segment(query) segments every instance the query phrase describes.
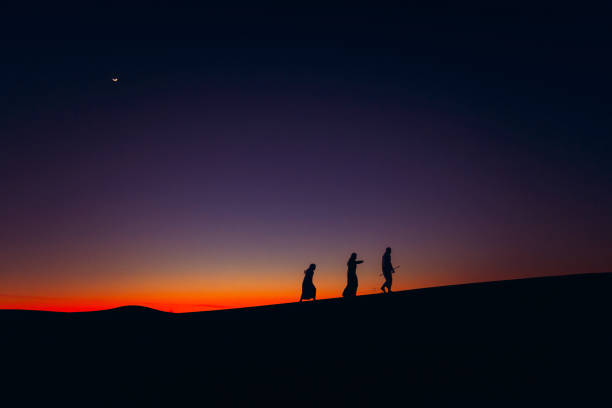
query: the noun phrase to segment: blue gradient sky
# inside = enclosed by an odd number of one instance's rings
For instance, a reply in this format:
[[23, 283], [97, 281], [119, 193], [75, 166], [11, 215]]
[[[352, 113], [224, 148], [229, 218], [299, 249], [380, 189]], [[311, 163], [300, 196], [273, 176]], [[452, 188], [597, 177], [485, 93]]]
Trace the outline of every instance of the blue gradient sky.
[[[267, 38], [170, 41], [69, 41], [65, 40], [8, 42], [3, 59], [4, 95], [1, 131], [6, 136], [2, 156], [2, 208], [0, 306], [78, 311], [136, 303], [176, 312], [297, 300], [304, 269], [312, 262], [318, 265], [314, 280], [322, 297], [339, 296], [345, 283], [346, 261], [353, 250], [366, 261], [358, 270], [361, 293], [372, 293], [380, 287], [380, 258], [386, 246], [393, 246], [393, 263], [402, 265], [396, 276], [396, 289], [507, 278], [611, 270], [610, 113], [600, 102], [610, 89], [604, 45], [584, 36], [550, 42], [534, 24], [528, 34], [511, 37], [512, 20], [471, 17], [471, 28], [458, 29], [452, 38], [424, 22], [416, 28], [394, 28], [396, 37], [385, 37], [383, 14], [378, 37], [366, 36], [362, 30], [346, 22], [332, 30], [309, 37], [306, 31], [292, 43]], [[549, 27], [567, 35], [562, 26], [549, 21]], [[436, 14], [429, 13], [430, 22], [440, 22]], [[574, 58], [559, 65], [559, 57]], [[580, 45], [589, 42], [592, 53]]]

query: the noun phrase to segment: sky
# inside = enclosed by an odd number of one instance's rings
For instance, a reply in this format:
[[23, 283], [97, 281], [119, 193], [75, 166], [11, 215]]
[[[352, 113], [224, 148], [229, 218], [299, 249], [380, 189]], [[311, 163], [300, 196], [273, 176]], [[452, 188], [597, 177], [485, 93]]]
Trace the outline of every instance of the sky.
[[393, 247], [394, 290], [536, 276], [612, 271], [612, 178], [611, 29], [600, 12], [561, 14], [558, 10], [463, 8], [394, 9], [361, 7], [316, 9], [296, 8], [174, 9], [155, 4], [145, 10], [72, 9], [57, 19], [31, 14], [23, 25], [16, 16], [2, 40], [0, 97], [0, 308], [69, 311], [94, 310], [136, 304], [176, 313], [298, 301], [304, 272], [310, 263], [317, 264], [314, 280], [319, 298], [339, 297], [346, 283], [346, 263], [352, 251], [365, 262], [357, 268], [360, 295], [380, 292], [382, 255], [387, 245]]

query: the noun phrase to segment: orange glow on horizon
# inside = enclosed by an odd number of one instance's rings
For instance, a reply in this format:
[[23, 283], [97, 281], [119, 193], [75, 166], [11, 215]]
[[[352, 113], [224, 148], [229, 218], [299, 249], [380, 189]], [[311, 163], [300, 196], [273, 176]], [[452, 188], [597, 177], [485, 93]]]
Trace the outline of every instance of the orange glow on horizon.
[[[261, 290], [246, 288], [239, 292], [223, 292], [219, 290], [199, 293], [195, 291], [152, 292], [146, 293], [138, 292], [124, 293], [113, 295], [93, 292], [88, 296], [83, 294], [78, 297], [13, 296], [0, 294], [0, 309], [10, 309], [33, 310], [64, 312], [78, 312], [110, 309], [128, 305], [139, 305], [163, 311], [178, 313], [228, 309], [266, 305], [295, 302], [299, 300], [302, 282], [298, 282], [290, 287], [278, 287], [273, 290]], [[343, 287], [341, 284], [338, 288], [331, 289], [318, 287], [317, 299], [340, 298]], [[373, 289], [363, 286], [358, 291], [358, 295], [364, 295], [378, 292]], [[398, 287], [394, 290], [405, 290], [411, 287]]]
[[[115, 255], [105, 261], [101, 258], [89, 264], [83, 259], [72, 258], [64, 262], [55, 256], [41, 260], [28, 259], [4, 263], [6, 273], [0, 279], [0, 309], [12, 309], [72, 312], [103, 310], [129, 305], [139, 305], [163, 311], [179, 313], [216, 310], [295, 302], [299, 300], [304, 269], [309, 263], [306, 259], [298, 263], [291, 259], [256, 257], [252, 254], [249, 258], [223, 260], [199, 258], [185, 258], [179, 263], [173, 260], [162, 262], [157, 258], [131, 256], [123, 258]], [[397, 291], [428, 287], [569, 273], [596, 271], [601, 268], [575, 268], [570, 264], [565, 270], [549, 265], [532, 263], [507, 262], [496, 268], [491, 267], [491, 263], [468, 259], [459, 263], [454, 255], [431, 257], [427, 255], [409, 257], [401, 253], [394, 258], [394, 263], [402, 266], [394, 276], [393, 290]], [[318, 299], [339, 298], [346, 283], [345, 257], [322, 257], [317, 264], [314, 279]], [[379, 252], [364, 252], [365, 262], [358, 270], [359, 284], [358, 295], [379, 293], [383, 279], [380, 275]], [[23, 279], [27, 275], [36, 276], [36, 279]]]
[[[290, 287], [278, 287], [274, 290], [244, 290], [240, 292], [233, 292], [211, 291], [207, 293], [200, 293], [196, 291], [184, 291], [140, 293], [135, 291], [131, 293], [112, 294], [93, 293], [89, 295], [58, 297], [7, 295], [0, 293], [0, 309], [10, 309], [67, 312], [79, 312], [103, 310], [130, 305], [135, 305], [147, 307], [167, 312], [179, 313], [218, 310], [286, 303], [298, 301], [301, 287], [294, 285]], [[394, 291], [484, 281], [488, 279], [466, 280], [415, 281], [409, 282], [398, 279], [398, 284], [394, 284]], [[326, 288], [318, 288], [317, 299], [337, 298], [341, 296], [342, 287], [332, 289]], [[358, 289], [358, 296], [381, 292], [375, 288], [371, 287], [373, 283], [364, 279], [365, 283]], [[529, 277], [531, 275], [523, 275], [515, 278]], [[381, 284], [376, 279], [376, 285]]]

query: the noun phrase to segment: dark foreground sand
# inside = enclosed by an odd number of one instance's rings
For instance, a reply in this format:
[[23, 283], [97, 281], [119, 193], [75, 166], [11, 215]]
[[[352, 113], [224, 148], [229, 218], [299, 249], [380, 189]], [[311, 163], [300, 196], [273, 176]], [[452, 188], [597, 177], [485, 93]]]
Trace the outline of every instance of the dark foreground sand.
[[143, 406], [153, 402], [169, 405], [211, 406], [250, 405], [314, 406], [389, 405], [462, 406], [466, 404], [546, 406], [563, 402], [589, 406], [610, 403], [612, 333], [610, 315], [612, 303], [612, 274], [586, 274], [444, 287], [322, 301], [199, 313], [171, 314], [134, 306], [99, 312], [71, 313], [1, 311], [3, 398], [16, 398], [25, 405], [56, 404], [90, 406], [94, 404]]

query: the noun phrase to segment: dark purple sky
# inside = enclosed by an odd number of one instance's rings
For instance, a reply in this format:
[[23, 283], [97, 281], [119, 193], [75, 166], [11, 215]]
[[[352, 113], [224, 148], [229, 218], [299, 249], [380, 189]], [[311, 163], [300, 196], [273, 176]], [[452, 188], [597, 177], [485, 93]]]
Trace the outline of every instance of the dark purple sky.
[[[169, 12], [162, 8], [151, 10], [150, 19], [130, 26], [129, 13], [118, 18], [111, 30], [97, 14], [79, 40], [60, 27], [49, 36], [33, 30], [25, 39], [3, 41], [0, 128], [3, 141], [1, 159], [0, 307], [32, 307], [71, 310], [126, 303], [150, 304], [163, 309], [194, 310], [211, 303], [226, 306], [293, 300], [298, 294], [303, 271], [311, 261], [319, 265], [314, 280], [323, 296], [338, 296], [343, 288], [347, 258], [354, 250], [367, 261], [360, 268], [360, 294], [379, 288], [380, 257], [386, 246], [392, 246], [394, 263], [402, 266], [396, 278], [398, 289], [440, 284], [541, 275], [612, 270], [611, 105], [609, 25], [595, 15], [554, 16], [544, 13], [529, 15], [520, 10], [405, 10], [331, 9], [310, 13], [297, 10], [221, 11], [218, 21], [205, 10]], [[198, 12], [210, 20], [198, 22]], [[167, 23], [164, 33], [155, 23]]]

